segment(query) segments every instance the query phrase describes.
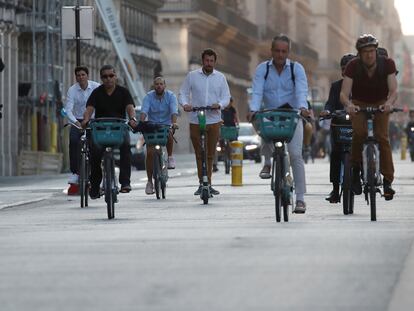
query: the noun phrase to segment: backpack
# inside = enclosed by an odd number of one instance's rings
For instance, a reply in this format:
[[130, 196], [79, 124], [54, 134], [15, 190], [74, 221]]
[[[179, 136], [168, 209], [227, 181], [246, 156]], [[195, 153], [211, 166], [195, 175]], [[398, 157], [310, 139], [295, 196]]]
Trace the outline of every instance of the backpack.
[[[386, 80], [387, 75], [385, 69], [385, 61], [386, 57], [378, 55], [377, 58], [377, 66], [376, 71], [379, 75], [381, 78], [385, 78]], [[364, 68], [363, 67], [362, 62], [359, 58], [355, 78], [356, 80], [360, 80], [362, 77], [363, 72]]]
[[[294, 63], [292, 60], [290, 63], [291, 78], [294, 86], [295, 88], [295, 80], [294, 67]], [[265, 82], [266, 81], [269, 73], [269, 69], [272, 63], [272, 60], [269, 60], [266, 65], [266, 72], [264, 78]]]

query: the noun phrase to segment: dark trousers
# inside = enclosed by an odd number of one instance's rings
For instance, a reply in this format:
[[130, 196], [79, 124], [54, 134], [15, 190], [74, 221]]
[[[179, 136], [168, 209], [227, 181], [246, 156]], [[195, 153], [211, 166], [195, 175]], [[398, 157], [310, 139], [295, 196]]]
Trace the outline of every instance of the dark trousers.
[[70, 171], [74, 174], [79, 174], [80, 152], [80, 138], [82, 134], [80, 130], [73, 126], [72, 126], [70, 130], [69, 147], [70, 167]]
[[[124, 139], [124, 143], [119, 147], [120, 153], [120, 167], [119, 182], [122, 186], [126, 185], [130, 185], [131, 167], [131, 158], [130, 141], [128, 132]], [[102, 178], [102, 172], [101, 163], [103, 155], [105, 149], [93, 143], [91, 145], [91, 173], [90, 180], [92, 188], [98, 188], [101, 182]]]
[[339, 184], [340, 182], [341, 163], [342, 151], [342, 146], [334, 141], [334, 139], [331, 139], [331, 144], [332, 148], [330, 156], [330, 182], [334, 184]]

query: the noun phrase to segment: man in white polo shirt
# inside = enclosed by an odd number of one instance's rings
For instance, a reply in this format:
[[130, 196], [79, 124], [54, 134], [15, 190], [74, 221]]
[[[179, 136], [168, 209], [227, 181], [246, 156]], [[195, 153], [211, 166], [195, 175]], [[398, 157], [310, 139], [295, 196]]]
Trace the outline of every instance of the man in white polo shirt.
[[[81, 126], [82, 119], [86, 108], [86, 103], [92, 91], [100, 85], [100, 84], [94, 81], [88, 80], [89, 69], [84, 66], [79, 66], [75, 68], [75, 77], [77, 82], [68, 89], [65, 105], [65, 109], [69, 120], [77, 120], [76, 125]], [[71, 175], [68, 182], [70, 186], [67, 194], [77, 194], [78, 190], [79, 163], [80, 161], [80, 143], [81, 131], [72, 126], [70, 131], [69, 154]]]
[[225, 76], [220, 72], [214, 69], [217, 61], [217, 55], [215, 51], [211, 49], [207, 49], [202, 52], [202, 67], [188, 73], [179, 91], [179, 102], [185, 111], [191, 113], [190, 118], [190, 136], [195, 152], [200, 186], [193, 195], [199, 195], [202, 188], [202, 158], [200, 142], [200, 134], [198, 121], [196, 112], [192, 112], [192, 107], [205, 107], [209, 106], [218, 110], [206, 111], [206, 136], [207, 158], [207, 172], [210, 188], [210, 193], [217, 196], [220, 192], [211, 187], [212, 166], [217, 142], [219, 138], [221, 119], [221, 113], [220, 109], [224, 109], [229, 104], [230, 98], [230, 91]]

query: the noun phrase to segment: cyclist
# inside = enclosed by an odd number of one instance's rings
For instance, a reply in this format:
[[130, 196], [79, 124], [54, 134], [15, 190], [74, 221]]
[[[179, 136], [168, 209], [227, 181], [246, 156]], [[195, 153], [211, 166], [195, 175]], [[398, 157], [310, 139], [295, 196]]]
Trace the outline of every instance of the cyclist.
[[[140, 116], [140, 121], [144, 121], [147, 119], [151, 124], [172, 126], [173, 130], [178, 128], [177, 122], [178, 108], [177, 98], [171, 90], [166, 90], [166, 84], [163, 77], [156, 77], [153, 81], [153, 90], [147, 93], [143, 100], [142, 110]], [[146, 186], [145, 193], [149, 195], [154, 193], [154, 189], [152, 181], [153, 165], [153, 160], [154, 146], [147, 145], [146, 152], [146, 169], [148, 180]], [[167, 143], [168, 163], [168, 169], [175, 169], [175, 161], [172, 155], [173, 149], [173, 136], [171, 132]]]
[[[291, 40], [285, 35], [281, 34], [273, 38], [271, 46], [272, 57], [271, 61], [262, 62], [256, 69], [253, 84], [252, 100], [250, 104], [250, 111], [247, 118], [251, 120], [253, 116], [261, 107], [263, 102], [265, 109], [289, 107], [300, 110], [302, 116], [307, 117], [310, 115], [307, 102], [308, 88], [307, 80], [304, 68], [300, 63], [291, 61], [288, 57], [290, 50]], [[305, 213], [306, 207], [304, 196], [306, 189], [304, 162], [302, 155], [303, 141], [303, 126], [302, 122], [298, 122], [294, 135], [288, 146], [288, 148], [295, 184], [296, 203], [293, 211], [296, 213]], [[273, 146], [272, 143], [265, 143], [262, 148], [262, 152], [265, 158], [265, 162], [259, 176], [262, 178], [271, 178], [271, 158]]]
[[220, 192], [212, 187], [212, 166], [220, 131], [221, 121], [221, 115], [220, 110], [226, 107], [229, 103], [230, 97], [230, 93], [227, 81], [224, 75], [215, 69], [217, 61], [217, 53], [212, 49], [207, 49], [202, 52], [201, 58], [202, 62], [202, 67], [188, 73], [180, 89], [179, 96], [179, 101], [185, 111], [191, 113], [190, 118], [190, 136], [195, 152], [197, 164], [198, 176], [200, 185], [194, 195], [200, 195], [202, 188], [202, 158], [200, 142], [200, 134], [197, 113], [192, 111], [192, 107], [209, 107], [216, 108], [218, 110], [206, 111], [206, 136], [207, 158], [207, 172], [210, 188], [210, 193], [217, 196]]
[[[335, 203], [339, 202], [340, 173], [341, 167], [341, 147], [336, 141], [335, 143], [334, 137], [331, 136], [331, 142], [330, 171], [330, 181], [334, 187], [331, 192], [325, 199], [331, 203]], [[320, 116], [325, 116], [332, 112], [336, 110], [343, 110], [344, 107], [340, 100], [340, 94], [343, 78], [331, 83], [328, 100], [325, 105], [325, 110], [320, 113]], [[343, 55], [340, 61], [341, 72], [343, 77], [346, 65], [353, 59], [357, 56], [353, 54], [349, 53], [344, 55]], [[337, 118], [333, 118], [331, 121], [331, 125], [337, 125], [345, 123], [342, 119]]]
[[[378, 41], [372, 34], [364, 34], [357, 39], [356, 46], [359, 57], [349, 62], [345, 70], [340, 97], [341, 101], [352, 118], [353, 135], [352, 140], [352, 149], [353, 183], [352, 187], [355, 194], [362, 194], [362, 189], [360, 179], [360, 173], [362, 157], [362, 148], [364, 140], [367, 135], [366, 115], [356, 113], [360, 107], [364, 107], [371, 106], [380, 108], [384, 113], [379, 113], [375, 115], [374, 124], [374, 134], [379, 144], [380, 154], [380, 169], [381, 173], [384, 177], [383, 183], [384, 191], [384, 196], [386, 200], [391, 200], [396, 192], [391, 187], [394, 177], [394, 169], [390, 144], [389, 139], [389, 113], [392, 109], [397, 97], [397, 91], [396, 68], [394, 61], [390, 58], [377, 55]], [[350, 100], [350, 95], [352, 91], [352, 100]]]
[[[66, 98], [65, 107], [68, 119], [75, 121], [78, 126], [81, 126], [81, 124], [86, 107], [86, 103], [92, 91], [100, 85], [99, 83], [88, 79], [89, 71], [87, 67], [83, 66], [77, 66], [74, 71], [75, 75], [76, 83], [68, 89]], [[77, 194], [78, 190], [79, 167], [80, 159], [80, 138], [82, 134], [80, 130], [73, 126], [72, 125], [70, 132], [69, 149], [70, 167], [71, 175], [68, 182], [70, 186], [68, 190], [68, 194]]]
[[[238, 126], [239, 122], [238, 114], [235, 105], [234, 100], [231, 96], [229, 104], [226, 108], [222, 110], [221, 114], [222, 120], [222, 125], [226, 127], [234, 127]], [[214, 159], [213, 168], [213, 172], [217, 172], [218, 171], [217, 162], [217, 152]], [[221, 150], [224, 150], [224, 140], [220, 138], [219, 144], [220, 142]], [[237, 141], [237, 138], [233, 139]]]
[[[135, 117], [134, 103], [130, 93], [127, 89], [121, 86], [117, 85], [116, 81], [117, 77], [114, 67], [110, 65], [104, 65], [100, 70], [100, 74], [103, 84], [94, 90], [88, 99], [82, 125], [85, 129], [93, 113], [95, 112], [95, 118], [103, 118], [107, 117], [114, 118], [124, 118], [128, 115], [131, 127], [137, 127], [137, 121]], [[120, 147], [120, 170], [119, 181], [121, 185], [121, 193], [127, 193], [131, 191], [130, 181], [131, 169], [131, 153], [130, 148], [129, 135], [125, 135], [124, 143]], [[101, 162], [104, 150], [95, 144], [91, 145], [91, 174], [90, 178], [91, 186], [90, 195], [91, 199], [96, 199], [100, 197], [99, 188], [102, 178]]]

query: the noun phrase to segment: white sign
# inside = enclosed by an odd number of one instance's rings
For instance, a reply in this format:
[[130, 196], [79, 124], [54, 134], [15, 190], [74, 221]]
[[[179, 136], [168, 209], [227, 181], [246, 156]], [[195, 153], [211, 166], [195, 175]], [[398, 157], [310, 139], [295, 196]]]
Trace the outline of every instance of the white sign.
[[[80, 12], [79, 10], [80, 20], [80, 40], [89, 40], [94, 38], [94, 8], [91, 6], [80, 6]], [[75, 6], [66, 6], [62, 8], [62, 39], [76, 39], [75, 9]]]

